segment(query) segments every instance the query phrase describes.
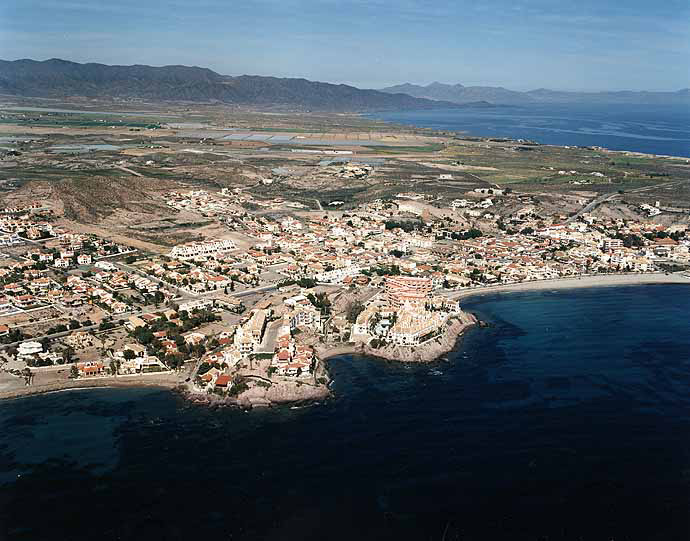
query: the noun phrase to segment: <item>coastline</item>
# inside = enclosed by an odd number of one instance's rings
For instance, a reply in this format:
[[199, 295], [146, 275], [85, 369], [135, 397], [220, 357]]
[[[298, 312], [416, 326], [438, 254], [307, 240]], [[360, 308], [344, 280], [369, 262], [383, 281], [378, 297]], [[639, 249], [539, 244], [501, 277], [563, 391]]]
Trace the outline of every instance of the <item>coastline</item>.
[[195, 391], [188, 387], [179, 389], [181, 395], [192, 403], [209, 406], [221, 406], [238, 407], [244, 410], [290, 404], [294, 405], [317, 402], [329, 398], [332, 394], [328, 386], [330, 377], [327, 384], [316, 384], [307, 382], [287, 381], [274, 381], [271, 386], [267, 388], [255, 386], [237, 396], [222, 396]]
[[462, 299], [474, 296], [502, 293], [509, 293], [527, 291], [560, 290], [583, 288], [610, 287], [631, 285], [682, 284], [690, 285], [690, 277], [681, 274], [649, 273], [633, 273], [631, 274], [587, 275], [583, 276], [534, 281], [481, 287], [454, 292], [449, 296], [454, 299]]
[[[61, 381], [39, 385], [22, 386], [18, 377], [16, 387], [0, 391], [0, 401], [61, 391], [98, 388], [118, 388], [147, 387], [179, 391], [189, 401], [214, 405], [229, 405], [247, 408], [285, 404], [295, 404], [326, 399], [332, 394], [328, 386], [331, 381], [327, 368], [323, 368], [328, 384], [313, 384], [305, 382], [277, 381], [268, 389], [255, 387], [237, 397], [231, 398], [192, 392], [178, 374], [152, 374], [131, 378], [121, 376]], [[363, 355], [396, 362], [409, 363], [427, 363], [434, 362], [454, 348], [467, 329], [480, 323], [473, 314], [463, 312], [458, 318], [451, 320], [444, 334], [415, 347], [393, 346], [374, 348], [360, 344], [321, 345], [316, 348], [319, 358], [323, 361], [343, 355]], [[518, 283], [505, 285], [487, 286], [453, 292], [450, 296], [455, 299], [463, 299], [477, 296], [534, 291], [565, 290], [569, 289], [664, 284], [690, 285], [690, 277], [682, 274], [641, 273], [634, 274], [595, 275]]]
[[113, 377], [91, 378], [79, 380], [58, 381], [39, 385], [18, 385], [12, 389], [0, 391], [0, 401], [14, 399], [29, 396], [72, 390], [100, 388], [124, 388], [145, 387], [172, 390], [178, 387], [181, 383], [175, 374], [150, 374], [136, 379], [119, 377]]
[[[542, 140], [524, 136], [511, 136], [495, 134], [493, 135], [481, 134], [468, 130], [451, 128], [431, 127], [425, 126], [416, 122], [407, 122], [397, 119], [383, 118], [387, 111], [360, 113], [359, 116], [385, 123], [398, 128], [412, 128], [424, 131], [431, 135], [442, 137], [452, 133], [456, 137], [461, 139], [468, 138], [482, 140], [488, 140], [499, 138], [519, 145], [522, 139], [533, 141], [540, 146], [562, 149], [577, 147], [596, 147], [606, 153], [653, 159], [657, 158], [686, 161], [690, 159], [690, 155], [686, 155], [675, 153], [663, 153], [640, 150], [635, 150], [628, 148], [611, 148], [602, 144], [591, 143], [584, 145], [579, 145], [572, 143], [547, 143]], [[524, 107], [513, 105], [497, 105], [490, 109]], [[422, 110], [405, 111], [409, 113], [420, 112], [424, 113], [430, 110]], [[487, 109], [476, 109], [480, 111]]]
[[[620, 286], [665, 284], [690, 285], [690, 277], [682, 274], [648, 273], [593, 275], [526, 282], [514, 284], [487, 286], [453, 292], [448, 296], [459, 300], [477, 296], [535, 291], [564, 290], [583, 288], [614, 287]], [[321, 346], [318, 350], [319, 357], [323, 360], [343, 355], [364, 355], [391, 361], [407, 363], [423, 363], [434, 362], [457, 346], [457, 342], [468, 328], [481, 323], [473, 314], [462, 312], [467, 319], [453, 322], [440, 341], [435, 339], [415, 347], [390, 346], [376, 349], [362, 344], [342, 344], [332, 347]]]

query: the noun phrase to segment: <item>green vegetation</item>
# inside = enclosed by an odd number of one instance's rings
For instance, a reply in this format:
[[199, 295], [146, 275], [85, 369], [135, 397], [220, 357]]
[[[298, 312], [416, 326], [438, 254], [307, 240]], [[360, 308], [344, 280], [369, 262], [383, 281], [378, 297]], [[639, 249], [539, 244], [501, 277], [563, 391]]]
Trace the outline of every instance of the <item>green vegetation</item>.
[[346, 309], [346, 318], [350, 323], [354, 323], [359, 315], [365, 308], [363, 304], [357, 300], [353, 302], [349, 303]]
[[315, 295], [310, 293], [306, 296], [312, 304], [321, 311], [322, 315], [330, 315], [331, 303], [326, 293], [319, 293]]

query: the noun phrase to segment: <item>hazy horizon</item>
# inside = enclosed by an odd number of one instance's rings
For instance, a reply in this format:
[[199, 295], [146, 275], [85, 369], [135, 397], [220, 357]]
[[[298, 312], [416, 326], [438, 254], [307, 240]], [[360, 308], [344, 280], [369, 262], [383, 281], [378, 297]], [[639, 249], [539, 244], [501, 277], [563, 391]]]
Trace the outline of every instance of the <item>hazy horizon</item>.
[[685, 21], [690, 20], [690, 4], [676, 0], [655, 4], [633, 0], [622, 6], [612, 1], [585, 0], [577, 5], [541, 0], [494, 0], [487, 3], [406, 1], [262, 0], [250, 4], [207, 0], [191, 3], [178, 0], [139, 2], [132, 0], [93, 3], [83, 0], [6, 0], [0, 8], [0, 57], [10, 60], [59, 58], [82, 63], [168, 65], [179, 64], [206, 67], [225, 75], [246, 74], [296, 78], [348, 84], [361, 88], [382, 88], [407, 82], [424, 85], [437, 80], [472, 86], [498, 86], [521, 91], [543, 88], [589, 92], [627, 90], [674, 91], [689, 87], [690, 34]]

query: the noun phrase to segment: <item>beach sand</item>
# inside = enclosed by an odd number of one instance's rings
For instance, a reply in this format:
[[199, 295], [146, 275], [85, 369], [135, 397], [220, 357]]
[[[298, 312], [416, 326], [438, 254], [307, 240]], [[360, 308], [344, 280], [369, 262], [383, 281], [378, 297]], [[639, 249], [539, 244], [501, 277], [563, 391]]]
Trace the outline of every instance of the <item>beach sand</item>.
[[654, 284], [685, 284], [690, 285], [690, 277], [677, 273], [668, 274], [658, 273], [645, 273], [640, 274], [592, 275], [569, 278], [562, 278], [551, 280], [544, 280], [505, 285], [487, 286], [453, 292], [449, 296], [455, 299], [460, 299], [472, 296], [525, 291], [554, 290], [559, 290], [581, 288], [601, 287]]
[[86, 378], [82, 379], [47, 382], [43, 384], [26, 386], [20, 377], [11, 387], [0, 389], [0, 399], [9, 399], [72, 389], [100, 388], [109, 387], [148, 387], [173, 389], [181, 384], [180, 377], [176, 374], [165, 373], [159, 374], [152, 373], [141, 376], [133, 377], [122, 376], [114, 377]]

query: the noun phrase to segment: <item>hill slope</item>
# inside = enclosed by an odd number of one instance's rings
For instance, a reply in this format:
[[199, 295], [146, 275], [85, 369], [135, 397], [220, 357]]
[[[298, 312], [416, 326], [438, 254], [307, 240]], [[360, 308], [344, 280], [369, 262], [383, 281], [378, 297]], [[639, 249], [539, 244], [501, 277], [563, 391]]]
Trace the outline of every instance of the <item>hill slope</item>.
[[205, 68], [181, 66], [154, 67], [141, 65], [125, 66], [112, 66], [101, 64], [82, 64], [56, 59], [39, 62], [32, 60], [0, 61], [0, 93], [23, 96], [55, 98], [77, 96], [96, 98], [128, 98], [164, 101], [218, 102], [251, 106], [279, 106], [291, 108], [348, 111], [420, 109], [454, 105], [450, 103], [442, 104], [429, 100], [412, 97], [406, 94], [386, 93], [374, 90], [363, 90], [347, 85], [337, 85], [298, 79], [251, 76], [228, 77]]

